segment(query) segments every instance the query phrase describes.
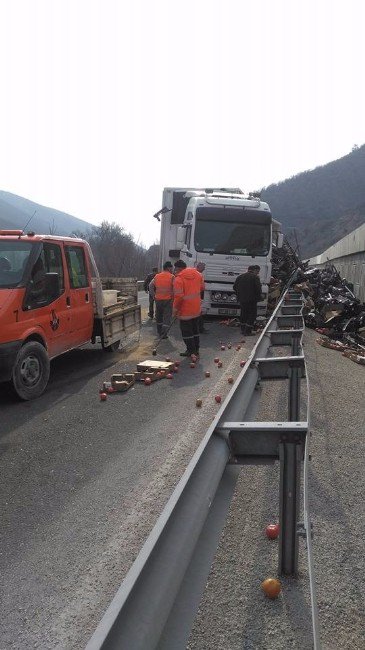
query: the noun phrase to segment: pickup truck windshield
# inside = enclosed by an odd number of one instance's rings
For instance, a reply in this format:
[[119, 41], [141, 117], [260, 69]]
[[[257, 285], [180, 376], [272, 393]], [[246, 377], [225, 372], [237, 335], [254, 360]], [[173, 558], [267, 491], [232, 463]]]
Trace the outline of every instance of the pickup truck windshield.
[[246, 215], [244, 210], [212, 208], [197, 209], [194, 242], [196, 251], [201, 252], [234, 255], [267, 256], [270, 249], [270, 214], [259, 219], [257, 224], [251, 215]]
[[20, 240], [0, 240], [0, 289], [9, 289], [22, 285], [25, 270], [33, 244], [30, 242], [24, 242]]

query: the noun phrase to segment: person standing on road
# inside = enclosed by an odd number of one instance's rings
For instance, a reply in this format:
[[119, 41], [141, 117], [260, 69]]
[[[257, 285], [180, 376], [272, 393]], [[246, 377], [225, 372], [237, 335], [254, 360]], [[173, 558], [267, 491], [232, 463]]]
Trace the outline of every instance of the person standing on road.
[[[158, 269], [157, 268], [153, 268], [151, 273], [147, 275], [147, 276], [144, 281], [144, 289], [147, 294], [149, 293], [149, 287], [150, 283], [153, 279], [158, 271]], [[154, 319], [154, 297], [149, 294], [149, 310], [148, 315], [150, 319]]]
[[[205, 269], [206, 266], [204, 262], [198, 262], [196, 266], [197, 271], [201, 273], [203, 281], [203, 288], [201, 292], [201, 299], [203, 302], [204, 296], [204, 287], [205, 289], [204, 277], [203, 273]], [[209, 331], [205, 328], [204, 324], [204, 320], [202, 312], [199, 319], [199, 333], [206, 333]]]
[[172, 262], [168, 261], [164, 263], [162, 272], [156, 274], [149, 284], [149, 292], [155, 301], [156, 309], [156, 317], [157, 333], [159, 337], [167, 338], [167, 332], [171, 324], [173, 293], [173, 285], [174, 277], [172, 272], [173, 270]]
[[246, 273], [239, 275], [234, 282], [233, 289], [236, 294], [241, 307], [240, 319], [242, 335], [252, 336], [252, 331], [257, 315], [257, 304], [261, 298], [261, 283], [259, 277], [260, 267], [257, 265], [250, 265]]
[[200, 340], [199, 337], [199, 321], [201, 313], [201, 293], [204, 289], [204, 283], [202, 275], [194, 268], [187, 268], [186, 263], [181, 260], [176, 260], [175, 265], [174, 297], [173, 308], [173, 316], [179, 318], [182, 337], [186, 345], [186, 351], [179, 354], [182, 356], [199, 355]]

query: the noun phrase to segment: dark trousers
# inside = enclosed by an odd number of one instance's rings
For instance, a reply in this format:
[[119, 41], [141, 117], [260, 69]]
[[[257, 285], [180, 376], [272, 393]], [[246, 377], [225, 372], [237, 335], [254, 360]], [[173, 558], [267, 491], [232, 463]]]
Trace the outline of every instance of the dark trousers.
[[171, 323], [172, 313], [172, 300], [156, 300], [156, 316], [157, 334], [160, 336], [166, 333]]
[[241, 329], [243, 334], [250, 334], [251, 332], [257, 316], [257, 302], [252, 301], [250, 302], [240, 303], [241, 309], [240, 315]]
[[200, 345], [199, 330], [199, 320], [200, 316], [192, 319], [186, 320], [180, 320], [180, 326], [183, 339], [186, 345], [187, 351], [190, 354], [198, 354]]
[[149, 310], [148, 314], [150, 318], [153, 318], [154, 316], [154, 297], [150, 295], [149, 296]]

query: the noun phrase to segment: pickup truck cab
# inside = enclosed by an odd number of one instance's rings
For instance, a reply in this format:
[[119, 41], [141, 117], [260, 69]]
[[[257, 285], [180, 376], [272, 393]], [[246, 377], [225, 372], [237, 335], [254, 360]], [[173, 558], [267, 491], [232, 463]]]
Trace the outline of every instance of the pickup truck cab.
[[139, 330], [141, 322], [140, 306], [136, 304], [125, 306], [119, 303], [105, 305], [101, 280], [89, 244], [81, 239], [43, 235], [25, 234], [21, 231], [10, 231], [0, 230], [0, 382], [11, 381], [16, 392], [21, 399], [28, 400], [38, 397], [46, 388], [50, 373], [50, 360], [68, 351], [100, 338], [102, 346], [107, 351], [117, 349], [121, 340], [131, 333]]

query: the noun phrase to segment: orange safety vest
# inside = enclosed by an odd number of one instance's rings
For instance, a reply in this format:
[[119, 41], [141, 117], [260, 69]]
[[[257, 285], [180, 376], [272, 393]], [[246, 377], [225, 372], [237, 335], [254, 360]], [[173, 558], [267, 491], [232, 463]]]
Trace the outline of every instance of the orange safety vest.
[[169, 271], [163, 271], [155, 275], [154, 279], [155, 293], [155, 300], [171, 300], [173, 297], [173, 287], [174, 277]]
[[204, 282], [202, 274], [193, 268], [185, 268], [175, 277], [174, 286], [174, 302], [173, 306], [180, 320], [189, 320], [200, 316], [201, 312], [201, 291], [204, 290]]

